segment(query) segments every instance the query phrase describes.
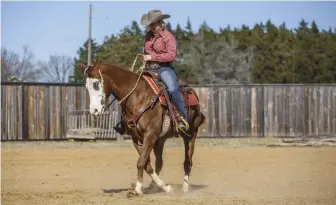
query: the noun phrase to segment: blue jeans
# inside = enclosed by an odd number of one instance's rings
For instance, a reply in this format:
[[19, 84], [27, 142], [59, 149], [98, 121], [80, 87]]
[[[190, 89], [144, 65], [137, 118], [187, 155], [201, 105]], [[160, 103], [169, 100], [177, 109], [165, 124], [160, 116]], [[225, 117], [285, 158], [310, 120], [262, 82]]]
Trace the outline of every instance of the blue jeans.
[[177, 77], [175, 71], [172, 67], [161, 67], [160, 69], [159, 67], [158, 73], [160, 74], [160, 78], [167, 88], [168, 94], [170, 95], [171, 99], [176, 106], [178, 110], [186, 121], [187, 119], [187, 112], [181, 94], [178, 84]]

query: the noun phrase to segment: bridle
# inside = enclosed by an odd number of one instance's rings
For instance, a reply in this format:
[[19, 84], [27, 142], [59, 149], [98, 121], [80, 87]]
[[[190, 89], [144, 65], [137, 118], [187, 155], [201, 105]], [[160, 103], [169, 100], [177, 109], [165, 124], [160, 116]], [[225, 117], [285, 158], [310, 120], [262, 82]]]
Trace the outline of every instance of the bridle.
[[[100, 75], [100, 79], [98, 79], [99, 83], [99, 95], [101, 98], [100, 102], [102, 106], [102, 113], [109, 109], [109, 108], [113, 103], [116, 99], [115, 93], [115, 89], [113, 87], [112, 90], [112, 94], [114, 97], [114, 99], [108, 104], [106, 104], [107, 100], [106, 95], [104, 92], [104, 80], [100, 70], [99, 68], [98, 71]], [[89, 68], [93, 66], [94, 65], [88, 65], [84, 71], [84, 74], [89, 75], [85, 73]]]

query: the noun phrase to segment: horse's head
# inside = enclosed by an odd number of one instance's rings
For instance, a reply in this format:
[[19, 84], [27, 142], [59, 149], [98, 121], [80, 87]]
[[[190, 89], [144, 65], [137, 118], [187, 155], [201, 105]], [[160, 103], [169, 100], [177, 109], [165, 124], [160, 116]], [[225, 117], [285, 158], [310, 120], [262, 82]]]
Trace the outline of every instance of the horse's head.
[[113, 90], [112, 85], [110, 85], [111, 81], [109, 76], [103, 72], [105, 70], [100, 68], [102, 67], [97, 62], [92, 65], [86, 66], [85, 65], [81, 65], [81, 67], [84, 71], [84, 75], [86, 76], [86, 82], [85, 86], [88, 91], [90, 99], [90, 113], [96, 115], [102, 114], [106, 108], [106, 100]]

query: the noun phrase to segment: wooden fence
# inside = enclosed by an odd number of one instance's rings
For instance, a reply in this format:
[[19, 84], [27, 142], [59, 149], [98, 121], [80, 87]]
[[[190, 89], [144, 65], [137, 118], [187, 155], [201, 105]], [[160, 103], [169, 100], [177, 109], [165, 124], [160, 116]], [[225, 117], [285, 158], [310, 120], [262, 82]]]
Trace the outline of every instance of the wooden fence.
[[[301, 136], [336, 135], [336, 84], [318, 85], [297, 85], [235, 85], [193, 86], [199, 96], [201, 103], [201, 108], [207, 118], [205, 123], [199, 131], [199, 137], [242, 137], [255, 136], [259, 137], [268, 136]], [[94, 126], [85, 120], [73, 122], [75, 118], [89, 120], [87, 112], [89, 105], [89, 97], [84, 85], [59, 84], [15, 83], [2, 83], [1, 90], [1, 140], [48, 140], [65, 139], [69, 130], [83, 129]], [[115, 139], [116, 135], [112, 128], [119, 120], [118, 107], [113, 114], [105, 117], [105, 125], [99, 129], [107, 132], [100, 132], [97, 138], [104, 139]]]

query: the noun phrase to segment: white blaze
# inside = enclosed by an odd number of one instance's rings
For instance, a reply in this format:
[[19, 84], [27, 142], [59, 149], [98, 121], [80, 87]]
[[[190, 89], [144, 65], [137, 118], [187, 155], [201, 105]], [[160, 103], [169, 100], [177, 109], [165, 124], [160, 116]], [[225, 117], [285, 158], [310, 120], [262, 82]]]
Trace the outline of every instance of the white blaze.
[[90, 113], [98, 115], [101, 111], [102, 113], [103, 106], [101, 102], [105, 95], [103, 91], [103, 86], [101, 82], [98, 79], [88, 78], [86, 80], [86, 87], [88, 91], [90, 100]]

